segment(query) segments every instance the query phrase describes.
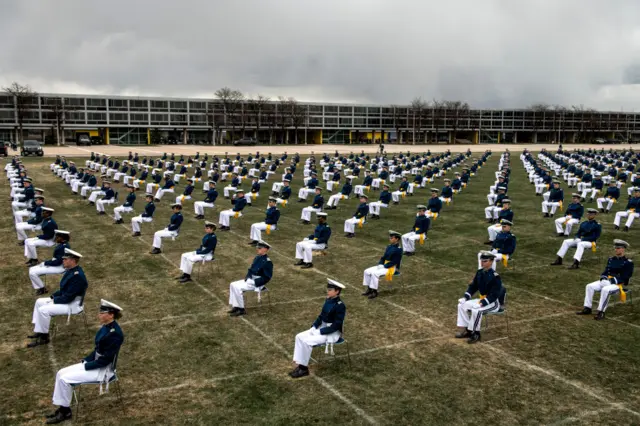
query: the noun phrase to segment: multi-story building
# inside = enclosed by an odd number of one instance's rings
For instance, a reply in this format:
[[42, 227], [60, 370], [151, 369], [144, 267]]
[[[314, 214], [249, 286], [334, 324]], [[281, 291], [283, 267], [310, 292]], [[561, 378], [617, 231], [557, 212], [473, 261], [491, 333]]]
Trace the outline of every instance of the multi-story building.
[[354, 143], [380, 140], [405, 143], [446, 143], [591, 141], [597, 138], [629, 140], [640, 134], [640, 113], [582, 111], [562, 109], [514, 110], [447, 108], [443, 107], [415, 109], [409, 106], [317, 103], [239, 101], [225, 101], [216, 99], [132, 97], [59, 94], [41, 94], [22, 101], [6, 93], [0, 93], [0, 140], [16, 140], [21, 122], [24, 136], [43, 140], [62, 133], [66, 140], [75, 140], [76, 135], [83, 133], [101, 139], [108, 144], [145, 144], [166, 139], [180, 143], [228, 143], [240, 137], [253, 137], [264, 143]]

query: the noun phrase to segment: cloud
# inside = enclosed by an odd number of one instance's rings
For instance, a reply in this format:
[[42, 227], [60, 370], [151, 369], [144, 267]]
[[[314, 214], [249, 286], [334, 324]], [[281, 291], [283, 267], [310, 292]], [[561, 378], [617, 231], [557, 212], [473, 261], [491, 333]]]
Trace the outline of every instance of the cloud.
[[406, 0], [327, 0], [320, 2], [289, 0], [217, 0], [213, 2], [152, 0], [124, 1], [63, 0], [55, 2], [7, 0], [0, 4], [0, 85], [16, 81], [29, 84], [40, 92], [61, 92], [169, 96], [209, 96], [225, 85], [252, 94], [292, 96], [302, 100], [319, 101], [408, 104], [413, 97], [466, 100], [474, 107], [524, 107], [535, 102], [570, 105], [581, 104], [604, 109], [631, 109], [640, 102], [640, 25], [636, 22], [640, 12], [640, 2], [633, 0], [572, 0], [554, 1], [460, 0], [449, 2]]

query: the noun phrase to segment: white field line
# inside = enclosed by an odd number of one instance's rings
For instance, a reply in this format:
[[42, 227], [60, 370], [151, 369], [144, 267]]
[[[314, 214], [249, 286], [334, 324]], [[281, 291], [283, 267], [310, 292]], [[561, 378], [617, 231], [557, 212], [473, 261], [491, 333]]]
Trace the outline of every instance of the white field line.
[[49, 342], [47, 346], [48, 356], [50, 364], [52, 368], [54, 374], [57, 374], [58, 368], [58, 364], [57, 360], [55, 356], [55, 352], [53, 344], [53, 342]]
[[579, 415], [575, 416], [568, 417], [553, 423], [549, 426], [559, 426], [578, 422], [582, 422], [585, 418], [599, 415], [600, 414], [616, 410], [624, 409], [623, 404], [616, 403], [601, 409], [581, 412]]

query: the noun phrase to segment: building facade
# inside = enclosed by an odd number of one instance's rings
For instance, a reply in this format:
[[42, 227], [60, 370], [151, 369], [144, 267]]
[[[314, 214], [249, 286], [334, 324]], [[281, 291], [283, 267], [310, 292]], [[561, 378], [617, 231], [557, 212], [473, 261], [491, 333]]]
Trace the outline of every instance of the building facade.
[[58, 94], [40, 94], [28, 99], [19, 99], [9, 94], [0, 92], [0, 141], [17, 140], [21, 123], [24, 138], [74, 141], [79, 134], [87, 134], [107, 144], [144, 144], [171, 141], [179, 143], [230, 143], [238, 138], [251, 137], [263, 143], [363, 143], [381, 141], [397, 143], [419, 143], [554, 142], [585, 142], [597, 139], [635, 140], [640, 134], [640, 113], [604, 112], [587, 110], [547, 109], [529, 110], [465, 109], [437, 107], [415, 109], [410, 106], [309, 103], [290, 101], [263, 102], [251, 100], [237, 101], [214, 99], [134, 97]]

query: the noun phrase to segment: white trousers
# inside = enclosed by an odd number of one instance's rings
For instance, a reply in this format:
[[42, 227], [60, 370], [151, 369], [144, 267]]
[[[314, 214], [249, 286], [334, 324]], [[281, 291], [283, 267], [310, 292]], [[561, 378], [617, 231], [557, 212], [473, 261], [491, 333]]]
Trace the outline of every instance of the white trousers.
[[619, 226], [620, 226], [621, 218], [626, 217], [627, 219], [626, 223], [625, 224], [626, 227], [631, 227], [631, 226], [636, 218], [640, 217], [640, 213], [633, 212], [629, 211], [619, 211], [621, 212], [617, 212], [614, 221], [614, 225]]
[[306, 200], [309, 194], [315, 193], [315, 189], [304, 188], [300, 188], [299, 192], [298, 193], [298, 198]]
[[244, 301], [242, 293], [245, 291], [255, 291], [256, 289], [254, 280], [250, 278], [246, 280], [241, 280], [230, 283], [230, 288], [229, 303], [232, 307], [236, 307], [244, 309]]
[[198, 262], [202, 262], [211, 261], [213, 257], [212, 253], [206, 254], [198, 254], [194, 251], [190, 252], [184, 253], [181, 256], [180, 270], [186, 274], [191, 274], [194, 264]]
[[81, 190], [81, 195], [82, 197], [86, 197], [88, 192], [99, 188], [95, 187], [84, 185]]
[[585, 292], [584, 307], [591, 308], [592, 304], [593, 297], [595, 292], [600, 292], [600, 298], [598, 306], [598, 311], [603, 312], [606, 310], [608, 303], [609, 296], [612, 294], [615, 294], [619, 292], [619, 287], [610, 283], [607, 279], [603, 280], [597, 281], [591, 283], [586, 286]]
[[310, 221], [311, 217], [311, 213], [317, 213], [323, 211], [320, 209], [309, 206], [304, 208], [303, 208], [301, 212], [301, 219], [306, 221]]
[[79, 187], [83, 187], [86, 186], [86, 183], [82, 182], [79, 180], [73, 180], [71, 184], [73, 193], [77, 193], [79, 188]]
[[115, 181], [119, 181], [121, 177], [125, 175], [125, 173], [119, 172], [118, 172], [114, 174], [113, 179]]
[[607, 205], [606, 210], [610, 210], [615, 202], [616, 201], [612, 198], [606, 198], [602, 197], [597, 199], [597, 204], [599, 209], [605, 208], [603, 207], [603, 203], [605, 203], [606, 201]]
[[128, 213], [133, 212], [133, 208], [131, 207], [126, 207], [121, 205], [121, 206], [116, 207], [113, 209], [114, 215], [114, 219], [118, 220], [122, 219], [121, 213]]
[[32, 238], [25, 239], [24, 252], [24, 256], [30, 259], [37, 259], [37, 247], [52, 247], [56, 244], [54, 240], [45, 240], [36, 237]]
[[310, 240], [306, 238], [303, 241], [296, 243], [296, 259], [302, 259], [306, 263], [312, 263], [312, 254], [313, 250], [322, 250], [326, 248], [326, 244], [317, 244], [314, 240]]
[[64, 273], [65, 269], [62, 265], [58, 266], [46, 266], [43, 262], [37, 265], [36, 265], [29, 268], [29, 277], [31, 281], [33, 289], [39, 289], [45, 286], [43, 282], [40, 277], [43, 275], [60, 274]]
[[493, 206], [489, 206], [484, 209], [485, 213], [485, 218], [488, 219], [497, 219], [500, 212], [502, 208], [501, 207]]
[[104, 196], [105, 194], [105, 192], [101, 190], [97, 191], [92, 191], [89, 197], [89, 201], [93, 202], [95, 203], [97, 199], [98, 196]]
[[196, 201], [194, 204], [194, 210], [197, 216], [198, 215], [204, 215], [204, 209], [207, 208], [212, 208], [214, 207], [214, 203], [209, 203], [202, 201]]
[[113, 199], [105, 200], [103, 199], [96, 201], [96, 210], [99, 212], [104, 212], [105, 210], [105, 205], [109, 205], [115, 203], [115, 198], [111, 198]]
[[494, 241], [496, 239], [497, 235], [501, 230], [501, 225], [499, 224], [495, 224], [497, 225], [492, 225], [488, 227], [487, 228], [488, 233], [490, 241]]
[[480, 299], [472, 299], [458, 304], [458, 310], [457, 327], [464, 327], [470, 331], [480, 331], [482, 324], [482, 315], [489, 312], [496, 312], [499, 308], [499, 303], [496, 301], [483, 307], [480, 303]]
[[367, 187], [363, 185], [355, 185], [354, 190], [354, 194], [359, 195], [364, 195], [364, 191]]
[[559, 206], [559, 202], [553, 202], [543, 201], [542, 204], [542, 213], [549, 213], [549, 208], [551, 213], [549, 214], [554, 215]]
[[140, 215], [139, 215], [137, 216], [136, 216], [131, 219], [131, 223], [132, 231], [135, 232], [140, 232], [141, 228], [140, 229], [140, 224], [143, 222], [152, 222], [152, 217], [144, 217]]
[[169, 231], [166, 227], [165, 229], [157, 231], [154, 234], [153, 243], [153, 247], [156, 248], [160, 249], [162, 246], [162, 238], [171, 238], [176, 239], [174, 238], [178, 236], [178, 231]]
[[181, 204], [182, 206], [182, 202], [185, 200], [191, 200], [191, 196], [189, 195], [181, 195], [176, 197], [175, 202], [177, 204]]
[[581, 195], [582, 198], [586, 198], [588, 192], [590, 192], [590, 194], [589, 198], [592, 200], [602, 191], [595, 188], [591, 188], [593, 189], [584, 189]]
[[255, 198], [259, 197], [259, 193], [248, 193], [243, 197], [247, 200], [247, 204], [251, 205], [254, 198], [255, 196]]
[[557, 253], [557, 256], [563, 258], [567, 252], [570, 247], [576, 247], [576, 251], [574, 255], [574, 260], [581, 261], [583, 254], [585, 249], [588, 249], [592, 247], [592, 242], [584, 242], [577, 239], [568, 239], [563, 241], [563, 243], [561, 247]]
[[548, 192], [543, 193], [543, 199], [545, 202], [549, 200], [550, 196], [550, 191], [546, 191]]
[[377, 201], [369, 204], [369, 206], [371, 214], [379, 215], [380, 213], [380, 209], [381, 207], [388, 208], [388, 205], [383, 203], [379, 201]]
[[322, 344], [334, 343], [339, 340], [341, 333], [337, 331], [333, 333], [324, 335], [320, 334], [320, 328], [326, 326], [325, 322], [317, 329], [313, 328], [313, 327], [308, 330], [298, 333], [295, 338], [295, 345], [293, 357], [293, 361], [299, 365], [308, 366], [311, 356], [313, 347]]
[[[250, 238], [254, 241], [260, 241], [261, 239], [261, 231], [263, 231], [267, 229], [267, 225], [264, 221], [259, 223], [255, 223], [251, 225], [250, 234]], [[271, 225], [270, 232], [277, 230], [276, 225]]]
[[174, 193], [174, 189], [170, 188], [171, 189], [158, 189], [154, 197], [157, 199], [161, 200], [164, 194], [167, 193]]
[[591, 187], [591, 183], [580, 182], [577, 184], [577, 188], [578, 192], [582, 192]]
[[489, 206], [493, 206], [495, 203], [496, 198], [497, 200], [497, 194], [493, 193], [489, 194], [488, 194], [486, 198], [487, 198], [488, 204]]
[[341, 200], [347, 197], [342, 194], [333, 194], [335, 195], [331, 195], [327, 203], [327, 206], [333, 207], [338, 205], [340, 200]]
[[241, 217], [243, 213], [239, 212], [235, 212], [231, 209], [221, 211], [219, 215], [219, 225], [228, 227], [230, 222], [230, 218], [234, 216], [237, 213], [239, 213], [239, 217]]
[[[159, 187], [159, 184], [152, 183], [148, 183], [146, 186], [146, 193], [153, 193], [154, 189]], [[134, 185], [135, 187], [135, 184]]]
[[70, 407], [72, 401], [73, 391], [73, 386], [78, 384], [95, 382], [103, 380], [108, 380], [114, 375], [109, 366], [101, 369], [85, 370], [84, 363], [78, 363], [59, 370], [56, 375], [54, 391], [52, 401], [54, 405], [66, 407]]
[[51, 319], [52, 316], [71, 315], [77, 314], [83, 311], [83, 307], [79, 304], [81, 299], [77, 298], [69, 304], [55, 304], [50, 297], [44, 297], [42, 298], [38, 298], [35, 303], [32, 318], [32, 322], [34, 325], [34, 332], [39, 333], [48, 333]]
[[406, 193], [407, 192], [399, 191], [395, 191], [393, 192], [392, 193], [392, 200], [395, 202], [399, 202], [402, 195]]
[[374, 290], [377, 290], [379, 285], [379, 277], [386, 275], [388, 269], [381, 265], [378, 265], [365, 269], [363, 276], [363, 285], [368, 287]]
[[233, 187], [229, 185], [229, 186], [224, 187], [224, 196], [228, 198], [231, 196], [230, 193], [230, 191], [234, 191], [238, 188], [237, 187]]
[[22, 222], [15, 225], [16, 229], [17, 237], [19, 241], [25, 241], [28, 237], [26, 233], [28, 231], [33, 231], [37, 229], [39, 225], [32, 225], [25, 222]]
[[280, 190], [284, 185], [282, 182], [274, 182], [272, 186], [272, 191], [275, 192], [279, 192]]
[[547, 188], [548, 190], [547, 184], [541, 183], [535, 185], [536, 190], [536, 194], [542, 194]]
[[579, 223], [579, 219], [570, 218], [566, 216], [555, 220], [556, 232], [559, 233], [563, 233], [567, 236], [570, 235], [573, 225], [574, 225]]
[[[417, 234], [416, 232], [412, 231], [412, 232], [402, 235], [402, 247], [405, 253], [406, 252], [415, 252], [415, 241], [416, 241], [420, 240], [420, 236], [423, 234]], [[425, 237], [425, 242], [426, 240], [426, 235]]]
[[[355, 229], [356, 225], [360, 222], [361, 219], [358, 219], [354, 217], [351, 218], [344, 221], [344, 232], [347, 233], [355, 233]], [[363, 222], [363, 224], [365, 223], [367, 222]]]

